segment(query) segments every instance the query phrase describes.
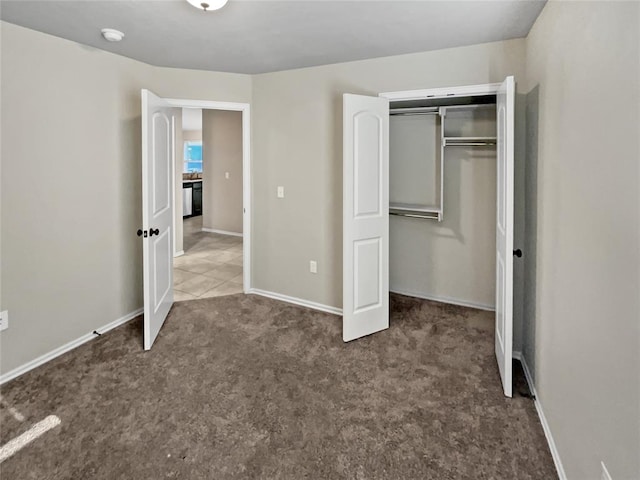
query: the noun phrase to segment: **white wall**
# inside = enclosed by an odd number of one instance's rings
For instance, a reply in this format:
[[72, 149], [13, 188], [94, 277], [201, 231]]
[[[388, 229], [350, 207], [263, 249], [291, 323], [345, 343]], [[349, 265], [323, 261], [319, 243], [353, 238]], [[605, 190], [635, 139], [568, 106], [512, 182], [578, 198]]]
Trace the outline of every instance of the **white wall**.
[[[524, 39], [451, 49], [259, 75], [253, 77], [253, 170], [254, 186], [253, 277], [254, 287], [341, 308], [342, 304], [342, 93], [378, 95], [379, 92], [499, 82], [509, 75], [524, 80], [525, 50]], [[309, 273], [309, 260], [318, 260], [318, 274]], [[276, 199], [276, 187], [285, 186], [285, 199]]]
[[640, 4], [636, 2], [551, 2], [547, 4], [527, 38], [528, 123], [527, 217], [527, 243], [537, 251], [537, 259], [527, 275], [525, 357], [533, 365], [537, 390], [569, 480], [600, 479], [600, 460], [605, 462], [613, 480], [640, 479], [640, 78]]
[[[202, 138], [203, 142], [203, 228], [240, 234], [243, 232], [243, 188], [242, 111], [204, 110]], [[225, 178], [228, 172], [230, 178]]]
[[188, 131], [195, 132], [202, 131], [202, 109], [198, 108], [182, 108], [182, 127], [184, 131]]
[[11, 326], [1, 334], [1, 372], [5, 373], [95, 329], [142, 307], [141, 243], [135, 232], [141, 225], [140, 88], [148, 88], [165, 97], [251, 102], [251, 80], [250, 76], [152, 67], [132, 60], [10, 24], [1, 23], [2, 125], [1, 233], [2, 287], [1, 309], [9, 309]]

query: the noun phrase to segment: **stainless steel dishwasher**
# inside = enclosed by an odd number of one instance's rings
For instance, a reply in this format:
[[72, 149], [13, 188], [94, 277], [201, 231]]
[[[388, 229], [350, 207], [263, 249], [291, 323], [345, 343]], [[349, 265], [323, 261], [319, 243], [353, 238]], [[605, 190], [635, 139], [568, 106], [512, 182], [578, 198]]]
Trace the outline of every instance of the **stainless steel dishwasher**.
[[190, 216], [192, 215], [193, 203], [193, 183], [189, 182], [190, 183], [183, 183], [183, 217]]

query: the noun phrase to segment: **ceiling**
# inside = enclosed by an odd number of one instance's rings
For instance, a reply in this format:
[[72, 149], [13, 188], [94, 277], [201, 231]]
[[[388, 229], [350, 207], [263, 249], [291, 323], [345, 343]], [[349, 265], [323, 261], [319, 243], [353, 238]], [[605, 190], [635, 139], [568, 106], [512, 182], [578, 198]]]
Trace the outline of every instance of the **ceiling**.
[[[180, 0], [1, 0], [0, 5], [0, 18], [5, 21], [136, 59], [153, 65], [252, 74], [476, 44], [508, 39], [525, 37], [545, 4], [544, 0], [401, 1], [253, 0], [232, 0], [221, 10], [205, 13]], [[109, 43], [102, 39], [100, 31], [104, 27], [122, 30], [126, 36], [121, 43]]]

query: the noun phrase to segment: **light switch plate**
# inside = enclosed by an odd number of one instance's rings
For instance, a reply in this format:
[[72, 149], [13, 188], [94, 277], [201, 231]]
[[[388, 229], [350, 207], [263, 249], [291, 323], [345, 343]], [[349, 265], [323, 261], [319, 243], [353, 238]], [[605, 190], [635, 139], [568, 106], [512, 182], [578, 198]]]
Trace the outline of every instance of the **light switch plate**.
[[0, 331], [2, 331], [8, 328], [9, 324], [9, 320], [8, 311], [5, 310], [0, 313]]
[[316, 274], [317, 272], [317, 262], [312, 260], [309, 265], [310, 273], [312, 273]]
[[278, 186], [277, 189], [277, 198], [284, 198], [284, 187], [282, 186]]
[[228, 179], [230, 178], [230, 176], [229, 172], [225, 172], [225, 178]]

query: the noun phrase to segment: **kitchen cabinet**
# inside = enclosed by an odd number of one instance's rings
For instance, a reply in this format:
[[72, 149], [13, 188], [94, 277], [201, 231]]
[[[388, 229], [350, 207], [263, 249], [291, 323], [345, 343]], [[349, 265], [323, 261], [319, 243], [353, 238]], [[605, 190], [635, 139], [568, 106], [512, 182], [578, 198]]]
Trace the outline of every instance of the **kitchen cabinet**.
[[192, 197], [193, 203], [192, 215], [197, 216], [202, 214], [202, 182], [193, 182], [193, 193]]

